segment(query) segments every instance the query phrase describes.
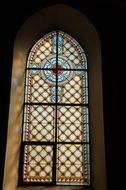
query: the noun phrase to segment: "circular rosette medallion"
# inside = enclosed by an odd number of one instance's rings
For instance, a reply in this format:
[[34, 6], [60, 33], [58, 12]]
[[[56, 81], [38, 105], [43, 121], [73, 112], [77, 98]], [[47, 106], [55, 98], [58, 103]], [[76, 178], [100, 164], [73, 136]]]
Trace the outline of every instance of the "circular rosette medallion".
[[58, 56], [58, 62], [56, 56], [55, 57], [54, 55], [49, 57], [41, 63], [41, 68], [42, 68], [41, 72], [43, 79], [47, 81], [49, 83], [53, 85], [57, 84], [56, 83], [56, 79], [59, 86], [60, 85], [67, 83], [70, 79], [71, 79], [73, 74], [73, 70], [70, 69], [73, 69], [73, 65], [65, 58], [61, 56]]

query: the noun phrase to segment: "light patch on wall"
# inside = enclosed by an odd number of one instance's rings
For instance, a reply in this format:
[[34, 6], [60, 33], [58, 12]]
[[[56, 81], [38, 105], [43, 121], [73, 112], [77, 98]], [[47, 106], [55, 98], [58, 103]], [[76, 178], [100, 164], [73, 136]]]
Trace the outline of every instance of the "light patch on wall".
[[[15, 188], [17, 184], [14, 182], [18, 181], [13, 180], [16, 178], [17, 180], [18, 176], [18, 162], [20, 146], [21, 130], [22, 120], [22, 112], [23, 100], [22, 98], [24, 94], [24, 72], [25, 62], [23, 53], [19, 51], [20, 52], [16, 52], [16, 55], [13, 64], [13, 69], [11, 85], [11, 97], [10, 110], [9, 115], [8, 130], [8, 136], [7, 149], [6, 158], [5, 175], [6, 176], [4, 179], [4, 189], [8, 190], [12, 189], [16, 189]], [[13, 166], [15, 162], [15, 167], [13, 167]]]

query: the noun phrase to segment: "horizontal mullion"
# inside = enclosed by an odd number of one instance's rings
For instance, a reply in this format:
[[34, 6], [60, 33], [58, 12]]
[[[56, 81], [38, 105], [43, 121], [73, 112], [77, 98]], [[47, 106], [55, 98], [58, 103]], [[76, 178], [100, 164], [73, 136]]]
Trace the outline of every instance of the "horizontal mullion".
[[75, 142], [69, 141], [71, 142], [67, 142], [63, 141], [65, 142], [57, 142], [57, 144], [70, 144], [68, 145], [73, 144], [81, 144], [79, 145], [84, 144], [91, 144], [89, 142], [85, 142], [81, 141], [79, 142], [73, 141]]
[[[88, 89], [89, 87], [85, 85], [86, 86], [81, 85], [80, 88], [73, 87], [75, 88], [73, 89]], [[24, 85], [27, 87], [28, 87], [32, 86], [29, 84]], [[47, 84], [44, 85], [47, 86]], [[27, 76], [26, 78], [28, 78]], [[41, 84], [40, 86], [42, 86]], [[25, 95], [27, 95], [26, 93]], [[86, 96], [85, 94], [84, 96]], [[58, 82], [59, 82], [59, 81], [58, 80]], [[59, 84], [58, 85], [59, 87]]]
[[[65, 124], [75, 124], [73, 123], [77, 124], [81, 124], [86, 125], [84, 124], [89, 124], [89, 122], [57, 122], [58, 125]], [[25, 124], [31, 124], [33, 122], [29, 121], [24, 121]], [[48, 122], [48, 124], [52, 124], [52, 122]], [[44, 122], [38, 122], [40, 124]], [[57, 119], [58, 119], [58, 118], [57, 117]], [[54, 124], [54, 123], [53, 122], [53, 124]]]
[[50, 142], [42, 141], [44, 142], [40, 141], [23, 141], [22, 144], [25, 145], [50, 145], [63, 144], [81, 144], [79, 145], [84, 144], [91, 144], [88, 142], [82, 142], [84, 141], [76, 142], [77, 141], [71, 142], [64, 142], [66, 141], [60, 142]]
[[25, 145], [54, 145], [56, 143], [54, 142], [39, 141], [23, 141], [22, 144]]
[[34, 102], [25, 102], [24, 105], [42, 105], [55, 106], [83, 106], [88, 107], [89, 105], [88, 104], [78, 103], [79, 104], [75, 103], [48, 103]]
[[[72, 71], [87, 71], [85, 72], [89, 71], [86, 69], [82, 69], [72, 68], [68, 69], [70, 68], [58, 68], [58, 70], [63, 70], [67, 71], [65, 70]], [[55, 70], [55, 68], [51, 67], [53, 68], [26, 68], [26, 70]]]
[[[37, 182], [39, 181], [35, 182], [33, 181], [31, 182], [22, 182], [22, 181], [17, 184], [20, 186], [22, 186], [27, 189], [31, 189], [26, 187], [29, 186], [51, 186], [60, 187], [58, 186], [64, 187], [64, 184], [56, 184], [56, 183], [52, 181], [53, 182]], [[88, 190], [87, 187], [87, 185], [83, 185], [79, 184], [80, 185], [71, 184], [67, 184], [67, 188], [69, 185], [69, 187], [73, 186], [74, 187], [81, 186], [82, 187], [86, 187], [87, 190]], [[90, 183], [88, 186], [90, 190]]]

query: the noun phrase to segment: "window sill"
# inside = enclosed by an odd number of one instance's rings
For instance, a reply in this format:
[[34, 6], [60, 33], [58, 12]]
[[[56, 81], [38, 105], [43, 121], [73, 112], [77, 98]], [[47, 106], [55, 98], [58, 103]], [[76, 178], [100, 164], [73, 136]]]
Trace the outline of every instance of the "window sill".
[[47, 186], [49, 187], [45, 186], [40, 186], [34, 187], [36, 186], [31, 186], [27, 187], [29, 186], [25, 186], [23, 187], [18, 187], [17, 190], [92, 190], [94, 189], [90, 186]]

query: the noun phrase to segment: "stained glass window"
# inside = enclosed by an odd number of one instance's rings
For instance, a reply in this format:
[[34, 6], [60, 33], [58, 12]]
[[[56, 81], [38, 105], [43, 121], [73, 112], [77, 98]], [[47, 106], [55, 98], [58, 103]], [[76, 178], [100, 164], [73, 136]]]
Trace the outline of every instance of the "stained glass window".
[[70, 185], [90, 185], [90, 153], [89, 130], [89, 118], [88, 95], [88, 80], [87, 59], [84, 51], [76, 40], [69, 35], [61, 31], [54, 31], [49, 33], [36, 42], [29, 54], [27, 61], [25, 84], [25, 96], [23, 120], [23, 134], [22, 141], [21, 162], [22, 164], [19, 177], [23, 184]]

